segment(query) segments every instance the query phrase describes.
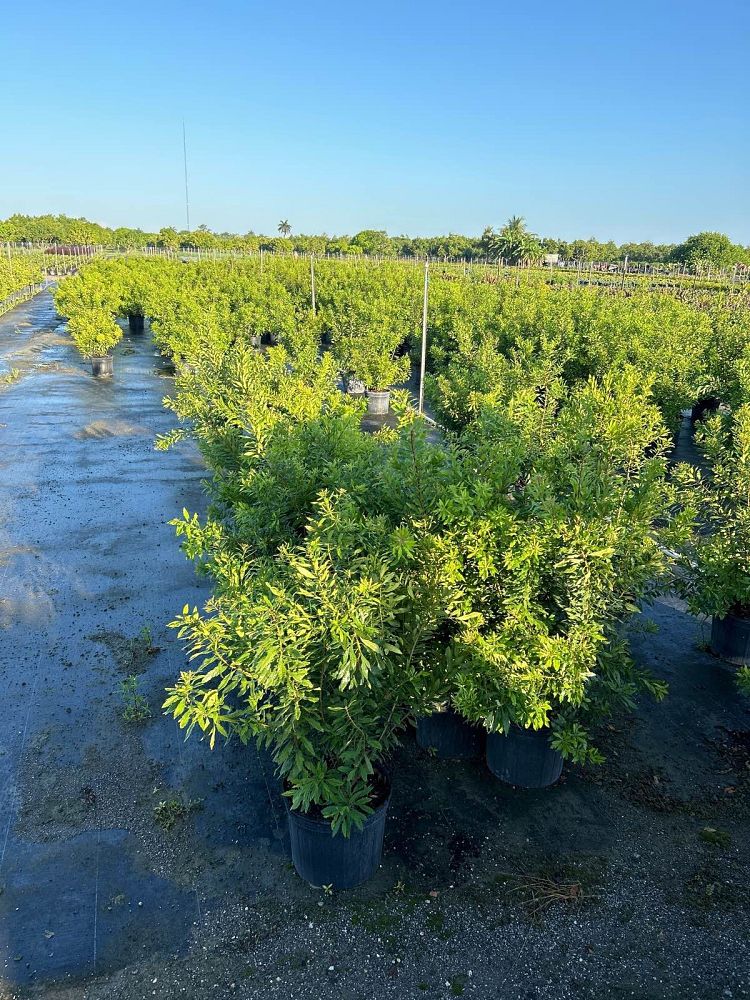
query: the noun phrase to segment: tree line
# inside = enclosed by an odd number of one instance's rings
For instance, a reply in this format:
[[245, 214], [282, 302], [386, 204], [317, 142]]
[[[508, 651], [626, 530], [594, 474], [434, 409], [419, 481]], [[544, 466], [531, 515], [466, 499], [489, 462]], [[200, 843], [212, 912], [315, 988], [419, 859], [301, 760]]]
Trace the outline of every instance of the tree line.
[[205, 224], [191, 231], [165, 227], [154, 233], [130, 227], [107, 227], [85, 219], [52, 214], [36, 216], [15, 214], [0, 222], [0, 242], [43, 242], [62, 245], [105, 245], [136, 249], [150, 247], [181, 249], [294, 252], [350, 256], [423, 257], [474, 260], [503, 260], [511, 264], [533, 263], [549, 255], [558, 255], [564, 261], [634, 262], [660, 264], [681, 264], [696, 267], [730, 268], [736, 265], [750, 266], [750, 247], [734, 244], [724, 233], [704, 232], [690, 236], [680, 244], [630, 243], [603, 242], [593, 238], [568, 241], [530, 233], [522, 216], [513, 216], [500, 228], [488, 226], [478, 238], [456, 234], [428, 237], [391, 236], [382, 230], [364, 230], [352, 235], [337, 236], [294, 234], [292, 225], [285, 219], [278, 224], [278, 235], [240, 234], [213, 231]]

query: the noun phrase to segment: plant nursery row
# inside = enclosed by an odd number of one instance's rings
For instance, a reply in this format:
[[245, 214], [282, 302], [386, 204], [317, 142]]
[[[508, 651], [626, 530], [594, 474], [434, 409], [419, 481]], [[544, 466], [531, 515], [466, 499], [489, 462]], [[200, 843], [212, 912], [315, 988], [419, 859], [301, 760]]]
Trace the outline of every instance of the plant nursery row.
[[[420, 358], [425, 272], [409, 264], [278, 258], [190, 262], [137, 257], [96, 259], [59, 285], [55, 300], [79, 349], [99, 374], [111, 374], [126, 319], [134, 336], [149, 326], [157, 348], [173, 362], [175, 430], [157, 442], [164, 449], [184, 437], [196, 441], [211, 475], [208, 513], [185, 512], [173, 522], [187, 556], [213, 581], [206, 607], [177, 609], [173, 623], [188, 652], [188, 665], [166, 694], [165, 706], [183, 729], [216, 744], [231, 737], [269, 750], [283, 784], [295, 867], [311, 884], [349, 887], [367, 879], [379, 864], [393, 772], [391, 757], [406, 727], [416, 725], [418, 742], [441, 757], [485, 755], [490, 772], [509, 784], [540, 788], [556, 781], [565, 762], [600, 762], [596, 730], [613, 713], [633, 710], [640, 696], [667, 696], [666, 684], [643, 669], [628, 652], [628, 627], [660, 593], [677, 592], [693, 613], [712, 617], [711, 650], [736, 666], [737, 699], [750, 690], [750, 312], [741, 296], [716, 292], [696, 301], [640, 288], [622, 297], [596, 287], [487, 281], [487, 275], [438, 269], [430, 277], [427, 301], [427, 397], [438, 431], [419, 414], [403, 385]], [[674, 438], [688, 409], [706, 459], [700, 468], [671, 460]], [[381, 418], [362, 421], [367, 407]]]

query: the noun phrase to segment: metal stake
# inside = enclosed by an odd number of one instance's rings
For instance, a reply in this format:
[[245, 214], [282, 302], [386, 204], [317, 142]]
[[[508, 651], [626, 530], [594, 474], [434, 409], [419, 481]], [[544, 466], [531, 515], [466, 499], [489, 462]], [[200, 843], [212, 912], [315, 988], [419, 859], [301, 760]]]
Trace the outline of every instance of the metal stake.
[[421, 362], [420, 372], [419, 391], [419, 413], [422, 414], [424, 407], [424, 382], [426, 362], [427, 332], [428, 287], [429, 283], [429, 262], [425, 261], [424, 278], [423, 312], [422, 323]]

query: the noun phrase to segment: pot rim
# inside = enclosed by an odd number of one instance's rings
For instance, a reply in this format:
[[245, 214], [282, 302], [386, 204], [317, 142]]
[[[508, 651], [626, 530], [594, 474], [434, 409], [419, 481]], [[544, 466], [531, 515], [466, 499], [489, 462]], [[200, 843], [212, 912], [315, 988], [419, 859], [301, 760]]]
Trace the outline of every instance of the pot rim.
[[504, 738], [509, 738], [513, 736], [517, 738], [534, 739], [545, 739], [548, 741], [553, 732], [552, 727], [546, 726], [538, 729], [534, 729], [530, 727], [522, 727], [515, 723], [511, 723], [511, 727], [508, 733], [495, 731], [488, 732], [487, 736], [494, 736]]

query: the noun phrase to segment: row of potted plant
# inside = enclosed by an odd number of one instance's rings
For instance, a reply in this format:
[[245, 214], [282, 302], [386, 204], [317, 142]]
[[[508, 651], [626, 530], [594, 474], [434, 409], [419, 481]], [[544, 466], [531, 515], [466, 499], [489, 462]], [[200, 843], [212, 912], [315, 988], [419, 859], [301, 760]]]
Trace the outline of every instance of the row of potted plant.
[[[416, 345], [421, 324], [422, 292], [419, 270], [402, 263], [365, 264], [335, 261], [317, 262], [314, 299], [308, 262], [295, 260], [182, 262], [163, 259], [96, 259], [76, 276], [61, 283], [57, 308], [72, 319], [71, 333], [85, 357], [107, 357], [122, 334], [114, 319], [128, 319], [134, 333], [148, 314], [158, 347], [177, 361], [206, 341], [229, 343], [236, 337], [281, 343], [305, 328], [317, 343], [329, 344], [340, 370], [355, 391], [365, 391], [373, 408], [386, 406], [385, 391], [408, 376], [408, 344]], [[672, 295], [644, 292], [628, 299], [613, 298], [591, 289], [547, 287], [543, 284], [520, 288], [488, 284], [473, 277], [435, 274], [431, 283], [428, 316], [429, 366], [438, 377], [451, 366], [480, 386], [492, 380], [492, 354], [507, 357], [517, 351], [554, 351], [568, 384], [628, 364], [651, 376], [653, 397], [670, 427], [676, 427], [681, 409], [709, 395], [727, 400], [736, 396], [736, 361], [747, 342], [748, 312], [730, 301], [711, 301], [705, 311], [681, 302]], [[441, 419], [451, 424], [465, 420], [467, 414], [445, 397]]]
[[[368, 287], [356, 308], [356, 288], [345, 284], [336, 310], [326, 298], [314, 314], [289, 276], [197, 268], [188, 287], [180, 264], [151, 273], [138, 294], [159, 342], [179, 360], [173, 407], [183, 426], [162, 443], [193, 433], [215, 475], [211, 511], [204, 520], [188, 512], [175, 524], [188, 553], [213, 576], [215, 592], [204, 610], [185, 608], [175, 622], [195, 665], [181, 674], [166, 703], [183, 727], [203, 733], [211, 743], [232, 735], [270, 749], [283, 779], [295, 865], [314, 884], [352, 885], [366, 877], [378, 862], [392, 776], [390, 758], [404, 728], [416, 721], [419, 741], [435, 749], [485, 733], [489, 768], [512, 783], [539, 785], [555, 780], [564, 759], [596, 762], [592, 725], [646, 691], [660, 698], [665, 687], [639, 669], [628, 655], [622, 627], [654, 594], [679, 580], [697, 610], [743, 612], [748, 595], [731, 581], [745, 549], [734, 544], [748, 504], [732, 468], [745, 460], [742, 410], [722, 411], [706, 423], [705, 439], [716, 473], [707, 480], [686, 466], [670, 467], [663, 370], [646, 370], [645, 357], [617, 358], [611, 367], [590, 372], [587, 350], [574, 370], [573, 338], [501, 342], [486, 335], [459, 362], [448, 356], [432, 385], [438, 405], [454, 414], [452, 434], [435, 442], [402, 394], [395, 393], [398, 427], [374, 437], [361, 431], [359, 405], [338, 389], [346, 358], [382, 353], [414, 318]], [[119, 310], [134, 308], [119, 282], [100, 292], [92, 275], [85, 305], [71, 323], [93, 309]], [[713, 574], [719, 581], [708, 588], [722, 597], [708, 608], [699, 588]], [[331, 352], [318, 349], [324, 329], [333, 329]], [[270, 334], [278, 343], [261, 352], [254, 341]], [[388, 314], [371, 338], [367, 332], [381, 311]], [[407, 293], [398, 285], [391, 297], [403, 304]], [[741, 386], [740, 362], [727, 366]], [[694, 371], [679, 392], [693, 391]]]
[[[301, 364], [281, 347], [262, 355], [235, 344], [209, 378], [199, 369], [179, 384], [177, 410], [194, 428], [216, 470], [215, 503], [205, 521], [188, 512], [177, 524], [188, 554], [202, 563], [215, 581], [214, 595], [204, 610], [185, 608], [175, 622], [196, 666], [181, 674], [166, 703], [184, 728], [201, 731], [211, 742], [233, 735], [271, 749], [284, 784], [295, 866], [313, 884], [352, 885], [371, 874], [379, 860], [391, 779], [389, 758], [407, 724], [416, 721], [419, 742], [452, 755], [451, 739], [476, 747], [477, 731], [485, 731], [490, 769], [512, 783], [542, 786], [559, 776], [562, 760], [598, 761], [591, 726], [646, 691], [661, 698], [665, 687], [642, 671], [629, 657], [621, 626], [654, 594], [671, 584], [675, 556], [691, 541], [698, 494], [693, 470], [668, 467], [669, 439], [647, 383], [634, 370], [569, 387], [553, 373], [540, 385], [538, 368], [520, 361], [454, 440], [428, 441], [422, 420], [400, 399], [398, 429], [377, 439], [363, 433], [353, 406], [335, 390], [335, 369], [325, 357]], [[307, 409], [291, 411], [289, 399], [305, 397]], [[212, 400], [221, 396], [223, 418], [217, 423]]]
[[150, 317], [155, 342], [166, 355], [180, 363], [207, 345], [225, 348], [238, 337], [258, 348], [262, 344], [284, 344], [298, 351], [304, 343], [316, 351], [322, 340], [330, 344], [340, 372], [355, 396], [360, 384], [372, 413], [388, 412], [390, 386], [408, 377], [409, 359], [403, 347], [417, 321], [415, 309], [405, 293], [405, 278], [413, 275], [400, 266], [352, 274], [343, 268], [331, 272], [335, 280], [322, 284], [319, 308], [313, 309], [308, 294], [304, 296], [290, 274], [285, 280], [252, 261], [232, 264], [210, 262], [183, 264], [175, 261], [107, 258], [93, 261], [76, 275], [62, 282], [56, 294], [57, 311], [68, 318], [69, 332], [83, 356], [91, 359], [94, 375], [112, 375], [113, 369], [112, 351], [123, 335], [118, 319], [127, 320], [131, 334], [143, 333], [145, 315]]

